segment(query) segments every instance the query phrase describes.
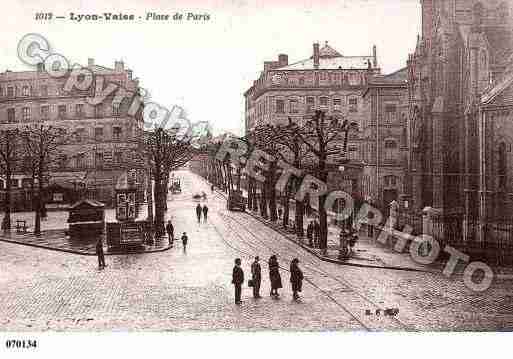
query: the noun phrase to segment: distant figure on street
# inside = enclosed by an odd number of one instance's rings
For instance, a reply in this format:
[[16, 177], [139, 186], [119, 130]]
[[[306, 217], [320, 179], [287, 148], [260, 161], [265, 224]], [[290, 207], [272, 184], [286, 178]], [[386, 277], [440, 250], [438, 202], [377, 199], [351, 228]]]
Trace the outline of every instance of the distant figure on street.
[[235, 265], [233, 269], [232, 278], [232, 284], [234, 284], [235, 292], [235, 304], [239, 305], [242, 303], [241, 298], [242, 283], [244, 282], [244, 273], [241, 267], [241, 260], [242, 259], [239, 258], [235, 259]]
[[278, 289], [282, 288], [282, 284], [281, 277], [279, 270], [279, 264], [276, 256], [272, 255], [270, 258], [268, 263], [269, 267], [269, 275], [271, 284], [271, 288], [270, 295], [271, 296], [279, 297], [278, 290]]
[[313, 225], [312, 221], [310, 221], [307, 227], [306, 235], [307, 235], [308, 242], [310, 247], [313, 247]]
[[186, 251], [187, 244], [188, 240], [188, 237], [186, 233], [187, 232], [183, 232], [183, 234], [181, 238], [182, 240], [184, 254]]
[[99, 269], [101, 270], [105, 268], [106, 267], [104, 254], [103, 247], [103, 243], [101, 238], [100, 238], [97, 243], [96, 246], [96, 253], [98, 257]]
[[202, 209], [203, 213], [204, 221], [206, 224], [207, 220], [208, 210], [209, 210], [207, 206], [205, 204]]
[[196, 214], [198, 222], [199, 224], [201, 220], [202, 209], [201, 205], [198, 203], [196, 207]]
[[302, 290], [303, 273], [302, 272], [298, 265], [299, 261], [297, 258], [294, 258], [291, 263], [290, 268], [290, 280], [292, 288], [293, 294], [293, 299], [298, 301], [299, 297], [298, 292], [301, 292]]
[[171, 247], [173, 246], [174, 238], [174, 228], [171, 222], [171, 220], [168, 220], [168, 222], [166, 226], [166, 231], [168, 235], [168, 239]]
[[214, 186], [212, 183], [211, 187], [211, 191], [213, 194], [214, 190]]
[[280, 208], [278, 208], [278, 218], [281, 219], [283, 214], [283, 210], [280, 206]]
[[260, 257], [256, 256], [254, 261], [251, 266], [252, 279], [253, 285], [253, 295], [255, 299], [257, 299], [261, 298], [259, 292], [261, 284], [261, 267], [259, 263], [259, 258]]

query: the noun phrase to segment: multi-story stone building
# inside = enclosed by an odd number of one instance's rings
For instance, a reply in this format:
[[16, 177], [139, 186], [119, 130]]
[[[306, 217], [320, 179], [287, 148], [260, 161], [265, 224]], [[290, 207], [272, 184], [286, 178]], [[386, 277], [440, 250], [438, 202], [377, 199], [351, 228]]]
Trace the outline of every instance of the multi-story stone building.
[[364, 56], [344, 56], [326, 43], [321, 49], [318, 43], [313, 43], [313, 53], [309, 58], [289, 64], [287, 54], [280, 54], [277, 61], [264, 62], [264, 68], [259, 77], [245, 93], [245, 129], [247, 134], [257, 126], [270, 123], [274, 125], [287, 124], [289, 117], [300, 126], [310, 119], [316, 109], [324, 110], [328, 117], [332, 116], [338, 119], [347, 119], [351, 125], [351, 134], [348, 144], [348, 156], [352, 161], [344, 167], [344, 172], [338, 171], [330, 173], [330, 185], [353, 192], [357, 191], [357, 185], [361, 173], [363, 148], [362, 135], [362, 122], [366, 112], [362, 99], [362, 91], [365, 87], [369, 78], [380, 73], [378, 63], [376, 47], [373, 47], [372, 54]]
[[[50, 76], [41, 65], [34, 71], [13, 72], [7, 71], [0, 73], [0, 130], [15, 127], [21, 128], [38, 123], [64, 128], [67, 134], [73, 134], [73, 138], [60, 148], [52, 163], [52, 171], [48, 185], [60, 192], [48, 197], [49, 202], [67, 202], [72, 201], [77, 188], [86, 187], [89, 196], [110, 203], [113, 197], [113, 189], [118, 176], [124, 171], [137, 165], [136, 153], [137, 139], [141, 138], [143, 129], [141, 111], [128, 111], [138, 95], [138, 80], [132, 77], [132, 70], [126, 69], [122, 61], [116, 61], [113, 69], [94, 64], [94, 59], [89, 59], [87, 68], [93, 75], [93, 84], [85, 91], [74, 88], [67, 92], [64, 87], [69, 76], [58, 78]], [[19, 172], [14, 175], [13, 186], [15, 193], [14, 202], [19, 209], [30, 205], [30, 175]], [[98, 105], [91, 105], [86, 98], [95, 96], [96, 84], [103, 79], [103, 89], [110, 83], [127, 91], [127, 97], [114, 100], [117, 90]], [[0, 185], [4, 188], [4, 182], [0, 179]]]
[[507, 219], [511, 222], [512, 210], [512, 190], [508, 180], [513, 174], [511, 155], [511, 143], [513, 139], [511, 120], [513, 105], [511, 98], [513, 75], [513, 30], [512, 5], [511, 1], [441, 0], [422, 0], [422, 35], [419, 39], [414, 54], [410, 55], [408, 63], [409, 73], [408, 79], [410, 103], [409, 130], [409, 178], [407, 190], [413, 208], [419, 213], [423, 208], [428, 221], [426, 228], [439, 240], [466, 247], [486, 247], [485, 242], [504, 237], [492, 229], [493, 225]]
[[405, 68], [390, 74], [382, 76], [376, 76], [370, 79], [366, 88], [363, 93], [364, 106], [368, 115], [363, 118], [362, 126], [363, 150], [363, 172], [361, 182], [363, 198], [386, 211], [391, 201], [398, 201], [404, 194], [405, 176], [407, 165], [408, 144], [407, 139], [408, 98], [407, 81], [407, 69]]

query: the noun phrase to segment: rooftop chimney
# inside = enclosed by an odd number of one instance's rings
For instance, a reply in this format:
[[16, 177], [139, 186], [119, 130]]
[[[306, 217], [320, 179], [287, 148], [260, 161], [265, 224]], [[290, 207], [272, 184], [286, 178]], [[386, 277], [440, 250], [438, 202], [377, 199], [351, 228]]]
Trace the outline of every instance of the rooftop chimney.
[[319, 68], [319, 43], [314, 43], [313, 46], [313, 58], [314, 68], [317, 69]]
[[288, 55], [284, 54], [279, 54], [278, 58], [279, 66], [282, 67], [287, 66], [288, 64]]
[[123, 72], [124, 70], [124, 65], [123, 61], [115, 61], [115, 71], [118, 72]]
[[377, 53], [377, 48], [375, 44], [373, 47], [373, 64], [374, 68], [378, 68]]
[[94, 66], [94, 59], [92, 58], [88, 58], [88, 67], [90, 67]]

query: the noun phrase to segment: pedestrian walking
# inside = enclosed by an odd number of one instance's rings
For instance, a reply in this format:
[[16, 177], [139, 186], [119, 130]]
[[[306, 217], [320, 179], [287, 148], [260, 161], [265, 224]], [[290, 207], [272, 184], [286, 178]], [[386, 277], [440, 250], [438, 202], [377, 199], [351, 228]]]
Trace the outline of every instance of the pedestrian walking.
[[310, 248], [311, 247], [313, 247], [313, 224], [311, 220], [307, 226], [307, 229], [306, 233]]
[[96, 246], [96, 252], [98, 259], [99, 269], [101, 270], [105, 268], [106, 267], [104, 254], [103, 245], [102, 239], [100, 238], [97, 243]]
[[269, 275], [271, 284], [271, 288], [270, 295], [271, 296], [279, 297], [278, 290], [278, 289], [282, 288], [282, 284], [281, 277], [279, 270], [279, 264], [276, 256], [272, 255], [270, 258], [268, 263], [269, 267]]
[[188, 237], [186, 233], [187, 232], [183, 232], [183, 234], [181, 238], [182, 240], [184, 254], [186, 251], [187, 244], [188, 240]]
[[241, 259], [236, 257], [235, 261], [235, 265], [233, 269], [232, 276], [232, 284], [234, 285], [235, 293], [235, 304], [239, 305], [242, 303], [241, 298], [242, 283], [244, 282], [244, 273], [241, 267]]
[[201, 220], [202, 209], [201, 205], [198, 203], [196, 207], [196, 214], [198, 222], [199, 224]]
[[253, 295], [255, 299], [257, 299], [261, 298], [259, 291], [260, 291], [261, 281], [261, 267], [259, 263], [259, 258], [260, 257], [256, 256], [251, 266], [252, 279], [253, 289]]
[[294, 258], [291, 263], [290, 268], [290, 280], [292, 288], [293, 294], [293, 298], [294, 300], [298, 300], [300, 298], [297, 292], [301, 292], [302, 290], [303, 273], [302, 272], [298, 265], [300, 261], [296, 258]]
[[215, 192], [214, 191], [214, 186], [212, 183], [211, 188], [211, 193]]
[[313, 226], [314, 244], [315, 248], [319, 248], [320, 246], [319, 239], [320, 241], [320, 225], [318, 221], [316, 220], [315, 219]]
[[205, 205], [204, 205], [202, 209], [204, 220], [205, 224], [207, 221], [207, 217], [209, 208]]
[[283, 214], [283, 211], [281, 207], [279, 208], [278, 209], [278, 218], [281, 219]]
[[174, 237], [174, 228], [170, 220], [169, 219], [166, 225], [166, 231], [168, 235], [168, 238], [170, 246], [173, 247]]

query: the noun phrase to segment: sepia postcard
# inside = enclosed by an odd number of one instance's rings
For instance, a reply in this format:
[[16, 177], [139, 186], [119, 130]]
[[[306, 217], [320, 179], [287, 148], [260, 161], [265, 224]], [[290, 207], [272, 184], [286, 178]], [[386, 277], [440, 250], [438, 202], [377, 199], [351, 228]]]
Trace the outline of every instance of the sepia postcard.
[[[84, 357], [164, 355], [154, 351], [163, 340], [176, 356], [212, 356], [212, 349], [232, 348], [224, 356], [286, 355], [304, 357], [334, 355], [383, 356], [385, 346], [392, 356], [433, 357], [435, 348], [457, 348], [452, 355], [496, 355], [498, 333], [513, 331], [513, 0], [195, 0], [15, 1], [3, 2], [0, 49], [0, 354], [9, 358], [18, 355]], [[464, 343], [454, 334], [472, 333]], [[425, 343], [436, 334], [437, 342]]]

